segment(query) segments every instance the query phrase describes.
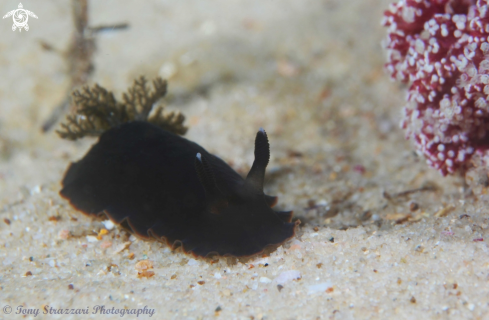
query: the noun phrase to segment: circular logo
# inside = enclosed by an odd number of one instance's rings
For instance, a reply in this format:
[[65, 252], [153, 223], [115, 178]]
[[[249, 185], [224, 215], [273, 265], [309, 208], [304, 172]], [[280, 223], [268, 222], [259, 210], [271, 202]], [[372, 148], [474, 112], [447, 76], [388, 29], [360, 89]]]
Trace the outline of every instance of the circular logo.
[[19, 9], [14, 13], [13, 17], [13, 21], [15, 25], [19, 28], [23, 28], [27, 23], [28, 19], [28, 16], [25, 10]]
[[12, 310], [11, 306], [7, 305], [5, 306], [4, 306], [3, 311], [5, 314], [9, 314], [13, 311]]
[[29, 16], [30, 16], [37, 19], [38, 17], [31, 11], [24, 9], [23, 10], [23, 6], [20, 2], [17, 9], [9, 12], [3, 16], [3, 19], [7, 18], [11, 16], [12, 16], [13, 20], [12, 31], [16, 31], [18, 29], [20, 33], [22, 29], [23, 29], [27, 31], [29, 30], [28, 21]]

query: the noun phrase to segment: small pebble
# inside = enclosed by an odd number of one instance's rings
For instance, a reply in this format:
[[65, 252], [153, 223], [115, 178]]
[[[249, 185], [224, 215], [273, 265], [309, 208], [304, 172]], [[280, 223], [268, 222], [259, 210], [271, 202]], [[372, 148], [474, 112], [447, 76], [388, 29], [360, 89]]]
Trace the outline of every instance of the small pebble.
[[[123, 251], [128, 248], [129, 248], [129, 246], [133, 243], [130, 241], [126, 241], [128, 242], [123, 243], [118, 246], [114, 252], [114, 254], [117, 254]], [[131, 257], [130, 259], [132, 259]]]
[[87, 241], [93, 243], [91, 242], [95, 242], [99, 241], [96, 236], [86, 236]]
[[222, 294], [225, 296], [231, 296], [232, 293], [231, 292], [229, 289], [226, 289], [222, 291]]
[[150, 270], [151, 269], [153, 269], [153, 263], [149, 260], [140, 260], [135, 266], [135, 268], [138, 272], [138, 277], [140, 278], [144, 277], [149, 278], [155, 275], [155, 272]]
[[[290, 270], [283, 272], [273, 280], [279, 284], [284, 284], [290, 281], [294, 280], [298, 280], [302, 278], [302, 277], [301, 273], [297, 270]], [[262, 282], [261, 280], [260, 278], [260, 282]], [[266, 279], [270, 280], [267, 278], [266, 278]]]
[[259, 282], [264, 283], [268, 283], [272, 282], [272, 280], [266, 277], [260, 277]]
[[138, 272], [138, 277], [140, 278], [144, 277], [149, 278], [155, 275], [155, 272], [151, 270], [146, 270], [148, 271], [143, 271], [139, 273]]
[[101, 248], [106, 249], [111, 247], [112, 246], [112, 242], [108, 241], [105, 241], [101, 243], [100, 246]]
[[447, 215], [456, 208], [455, 207], [454, 205], [449, 205], [441, 209], [434, 214], [435, 217], [443, 217]]
[[419, 209], [419, 205], [415, 202], [411, 202], [410, 205], [410, 209], [411, 211], [415, 211]]
[[149, 260], [142, 260], [136, 263], [138, 264], [135, 265], [135, 269], [139, 271], [151, 269], [153, 268], [153, 263]]
[[105, 228], [108, 230], [112, 230], [115, 226], [115, 224], [110, 220], [106, 220], [101, 223], [105, 226]]
[[43, 188], [39, 185], [34, 186], [30, 191], [31, 196], [32, 195], [41, 193], [42, 189]]
[[100, 240], [101, 240], [104, 235], [108, 234], [108, 230], [103, 228], [99, 231], [99, 232], [97, 236], [97, 239]]
[[199, 265], [199, 261], [198, 261], [194, 259], [189, 259], [187, 265], [191, 266], [198, 265]]
[[69, 284], [68, 287], [69, 290], [73, 290], [74, 288], [73, 284]]
[[301, 246], [297, 244], [293, 245], [290, 247], [290, 249], [291, 251], [296, 250], [300, 250], [301, 248]]
[[308, 292], [308, 294], [311, 294], [321, 292], [325, 292], [328, 288], [332, 287], [332, 283], [328, 281], [328, 282], [321, 283], [313, 285], [307, 286]]

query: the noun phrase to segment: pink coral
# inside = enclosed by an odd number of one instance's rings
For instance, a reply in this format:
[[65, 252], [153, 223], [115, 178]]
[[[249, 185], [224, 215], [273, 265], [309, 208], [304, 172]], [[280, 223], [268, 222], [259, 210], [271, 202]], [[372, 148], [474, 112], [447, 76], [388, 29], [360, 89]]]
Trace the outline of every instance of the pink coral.
[[386, 11], [383, 24], [388, 27], [388, 36], [385, 44], [388, 55], [387, 70], [393, 79], [409, 84], [407, 100], [401, 125], [407, 132], [407, 137], [413, 139], [418, 151], [426, 156], [428, 164], [437, 169], [444, 175], [467, 169], [472, 156], [477, 152], [489, 161], [489, 19], [488, 0], [401, 0], [390, 6], [390, 10]]

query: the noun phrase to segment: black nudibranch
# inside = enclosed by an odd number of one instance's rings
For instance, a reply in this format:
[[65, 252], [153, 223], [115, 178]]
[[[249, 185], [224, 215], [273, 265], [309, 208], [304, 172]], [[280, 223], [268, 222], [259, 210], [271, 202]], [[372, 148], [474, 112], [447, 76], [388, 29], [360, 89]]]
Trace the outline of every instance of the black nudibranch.
[[270, 245], [278, 245], [294, 236], [297, 223], [291, 222], [292, 212], [276, 212], [270, 208], [278, 201], [276, 197], [265, 195], [263, 191], [265, 170], [270, 158], [269, 142], [264, 129], [257, 132], [255, 143], [255, 160], [245, 180], [220, 158], [209, 153], [199, 145], [147, 122], [133, 121], [116, 126], [104, 132], [83, 159], [70, 165], [63, 180], [60, 194], [76, 208], [86, 214], [95, 216], [104, 213], [112, 220], [142, 238], [164, 241], [173, 248], [181, 245], [184, 252], [203, 257], [212, 254], [235, 256], [249, 256], [260, 252]]

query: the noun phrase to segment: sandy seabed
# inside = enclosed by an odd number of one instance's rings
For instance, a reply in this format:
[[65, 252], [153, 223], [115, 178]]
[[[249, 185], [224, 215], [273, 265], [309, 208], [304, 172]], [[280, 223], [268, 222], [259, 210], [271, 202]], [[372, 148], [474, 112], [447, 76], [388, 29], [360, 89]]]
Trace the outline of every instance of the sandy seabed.
[[[291, 210], [302, 222], [297, 236], [270, 254], [246, 260], [229, 259], [197, 260], [178, 251], [172, 253], [164, 244], [139, 240], [115, 226], [84, 216], [59, 197], [60, 181], [69, 163], [82, 157], [96, 140], [86, 139], [75, 142], [61, 140], [54, 132], [41, 133], [42, 122], [63, 99], [70, 84], [64, 51], [68, 47], [73, 28], [69, 1], [23, 2], [24, 8], [33, 11], [39, 18], [29, 20], [30, 31], [12, 32], [10, 19], [0, 20], [0, 308], [0, 319], [20, 319], [19, 311], [51, 310], [78, 309], [89, 314], [73, 315], [47, 314], [48, 319], [122, 318], [111, 312], [125, 310], [124, 318], [137, 318], [132, 312], [151, 310], [155, 319], [489, 319], [489, 273], [487, 200], [466, 195], [461, 177], [442, 177], [417, 156], [398, 125], [406, 89], [390, 81], [382, 69], [385, 57], [380, 44], [386, 33], [379, 21], [390, 0], [245, 0], [116, 1], [90, 2], [90, 25], [129, 23], [126, 30], [99, 33], [91, 80], [115, 92], [117, 97], [141, 74], [150, 79], [161, 75], [169, 80], [168, 108], [187, 114], [188, 137], [229, 162], [239, 173], [247, 173], [252, 162], [254, 133], [263, 126], [269, 134], [272, 158], [267, 172], [266, 193], [279, 196], [278, 209]], [[1, 15], [17, 7], [17, 1], [5, 0], [0, 5]], [[39, 42], [50, 44], [56, 50], [47, 52]], [[95, 306], [105, 306], [105, 315]]]

